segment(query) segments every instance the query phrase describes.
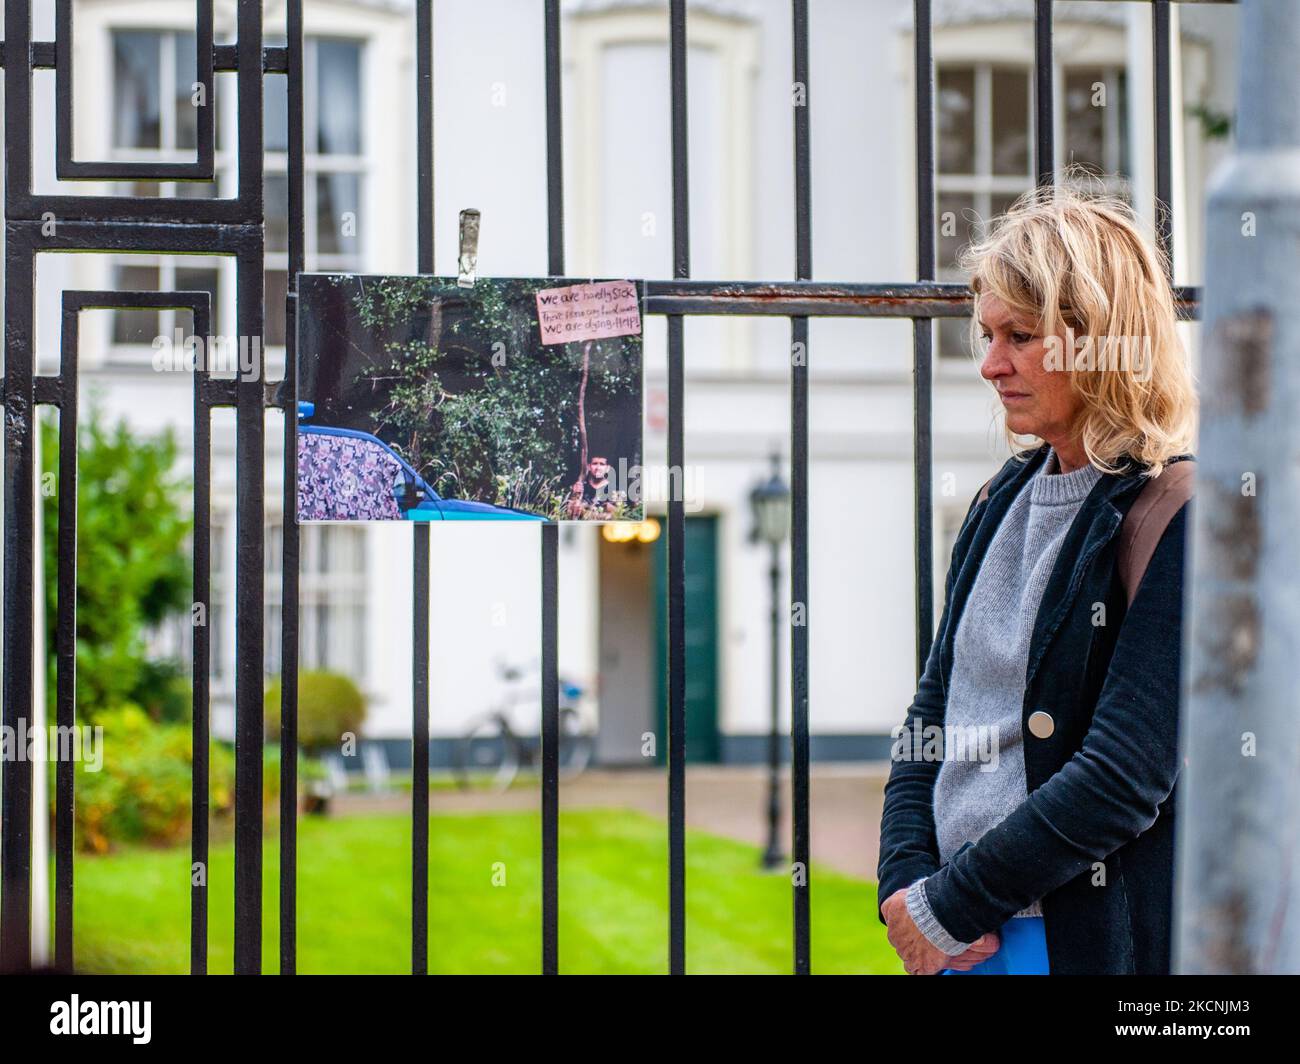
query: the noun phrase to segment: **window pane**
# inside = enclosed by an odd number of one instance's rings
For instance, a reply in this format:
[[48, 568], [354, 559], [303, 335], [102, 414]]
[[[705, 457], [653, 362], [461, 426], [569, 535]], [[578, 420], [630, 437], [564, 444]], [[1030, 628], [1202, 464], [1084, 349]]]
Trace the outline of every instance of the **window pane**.
[[363, 529], [342, 527], [330, 530], [339, 534], [339, 544], [335, 554], [335, 571], [357, 575], [365, 573], [365, 533]]
[[[197, 120], [198, 110], [194, 103], [194, 86], [197, 81], [196, 43], [194, 34], [177, 34], [175, 38], [175, 63], [174, 104], [176, 139], [176, 146], [180, 148], [195, 148], [197, 144]], [[205, 99], [205, 107], [214, 105], [212, 99]], [[210, 86], [207, 93], [212, 91]]]
[[[161, 333], [159, 311], [130, 309], [114, 311], [113, 343], [150, 345]], [[119, 291], [157, 291], [159, 287], [159, 269], [155, 266], [117, 266], [115, 273], [115, 289]]]
[[985, 221], [991, 221], [993, 218], [1005, 213], [1017, 199], [1019, 195], [1001, 194], [994, 193], [991, 197], [991, 218]]
[[[956, 281], [964, 279], [955, 266], [958, 252], [975, 238], [975, 198], [968, 194], [944, 192], [937, 196], [939, 242], [937, 264], [937, 275], [940, 280]], [[954, 319], [944, 318], [938, 320], [936, 341], [938, 355], [943, 358], [961, 358], [970, 354], [967, 340], [968, 318]]]
[[319, 526], [311, 525], [304, 525], [299, 527], [299, 567], [302, 574], [318, 572], [318, 566], [316, 561], [318, 534]]
[[227, 527], [221, 514], [214, 511], [211, 517], [209, 543], [210, 605], [208, 612], [208, 628], [210, 640], [210, 673], [214, 680], [223, 680], [227, 674], [224, 610], [222, 604], [225, 594], [226, 540]]
[[328, 606], [320, 605], [315, 611], [317, 620], [316, 637], [316, 651], [314, 657], [313, 666], [319, 669], [336, 669], [337, 665], [330, 660], [329, 651], [330, 619]]
[[196, 181], [183, 181], [175, 183], [176, 197], [190, 199], [209, 199], [216, 198], [218, 190], [217, 181], [210, 182]]
[[114, 32], [114, 144], [119, 147], [134, 148], [160, 148], [160, 35], [155, 32]]
[[1128, 176], [1131, 172], [1129, 154], [1129, 138], [1128, 87], [1127, 70], [1118, 71], [1116, 98], [1109, 103], [1117, 108], [1119, 152], [1119, 157], [1115, 164], [1119, 173]]
[[946, 69], [938, 71], [936, 136], [939, 172], [971, 174], [975, 169], [974, 74], [971, 70]]
[[[224, 112], [219, 103], [222, 99], [237, 99], [237, 74], [233, 72], [214, 73], [213, 84], [210, 94], [209, 104], [213, 109], [216, 147], [219, 152], [229, 146], [238, 145], [238, 113], [228, 108]], [[224, 84], [226, 92], [221, 91]]]
[[357, 254], [359, 245], [357, 238], [360, 176], [353, 173], [319, 174], [316, 179], [317, 195], [317, 254]]
[[946, 318], [938, 319], [938, 353], [941, 358], [952, 359], [971, 358], [972, 354], [969, 337], [970, 317]]
[[282, 173], [267, 173], [264, 178], [265, 234], [265, 251], [270, 252], [288, 252], [288, 197], [287, 176]]
[[214, 267], [203, 268], [187, 267], [178, 267], [175, 272], [175, 283], [177, 291], [206, 291], [210, 293], [211, 301], [210, 317], [211, 331], [215, 334], [220, 332], [219, 287], [219, 270]]
[[266, 346], [283, 346], [286, 341], [286, 317], [285, 304], [287, 288], [287, 272], [282, 270], [273, 270], [267, 269], [263, 280], [265, 284], [264, 295], [265, 304], [264, 341]]
[[209, 634], [210, 678], [216, 682], [224, 681], [227, 675], [224, 609], [214, 601], [208, 612]]
[[287, 106], [287, 78], [280, 76], [266, 76], [263, 80], [264, 120], [264, 142], [267, 151], [288, 151]]
[[357, 42], [321, 39], [316, 42], [316, 95], [317, 152], [323, 154], [361, 154], [360, 128], [361, 100], [360, 69], [360, 46]]
[[1069, 71], [1065, 78], [1065, 157], [1067, 161], [1083, 165], [1098, 171], [1105, 171], [1105, 108], [1113, 102], [1108, 98], [1110, 89], [1101, 70], [1086, 68]]
[[279, 520], [268, 522], [265, 527], [264, 550], [264, 568], [267, 576], [278, 575], [281, 569], [283, 546], [283, 525]]
[[995, 69], [992, 73], [992, 107], [993, 173], [999, 175], [1016, 175], [1029, 174], [1030, 168], [1029, 129], [1030, 85], [1028, 72], [1021, 70]]
[[344, 638], [347, 655], [345, 671], [359, 685], [363, 682], [365, 675], [365, 657], [366, 647], [364, 618], [365, 614], [364, 606], [355, 604], [343, 608], [339, 626], [341, 630], [340, 635]]
[[264, 673], [268, 676], [275, 676], [281, 672], [282, 616], [282, 607], [277, 604], [268, 604], [266, 608], [264, 627], [265, 644], [264, 649]]
[[942, 192], [937, 197], [939, 245], [937, 263], [940, 280], [957, 280], [956, 261], [958, 251], [973, 240], [974, 199], [972, 195], [947, 192]]

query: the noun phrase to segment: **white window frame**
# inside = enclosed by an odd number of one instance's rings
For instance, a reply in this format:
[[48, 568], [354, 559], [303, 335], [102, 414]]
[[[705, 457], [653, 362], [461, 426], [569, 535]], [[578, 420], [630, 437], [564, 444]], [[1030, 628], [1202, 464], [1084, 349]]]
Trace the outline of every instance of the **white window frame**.
[[[369, 57], [369, 40], [354, 34], [314, 33], [304, 37], [303, 120], [307, 149], [304, 153], [304, 257], [306, 270], [359, 272], [366, 261], [364, 238], [367, 227], [358, 224], [356, 252], [349, 253], [322, 253], [318, 251], [319, 235], [316, 223], [318, 206], [317, 177], [335, 173], [355, 174], [358, 178], [358, 214], [364, 213], [367, 193], [367, 184], [371, 177], [370, 135], [366, 118]], [[317, 45], [322, 40], [333, 40], [356, 44], [359, 49], [359, 81], [362, 87], [362, 98], [359, 104], [360, 132], [360, 152], [354, 155], [322, 154], [311, 149], [310, 139], [316, 128]], [[281, 151], [265, 151], [264, 156], [264, 176], [287, 176], [288, 153]], [[265, 270], [287, 272], [289, 264], [287, 251], [268, 251], [265, 257]]]
[[[368, 592], [370, 541], [368, 526], [349, 522], [300, 525], [299, 628], [299, 669], [326, 669], [348, 675], [364, 691], [370, 690], [372, 649], [368, 642], [370, 605]], [[213, 508], [211, 519], [211, 569], [208, 614], [211, 636], [210, 678], [212, 698], [219, 700], [233, 696], [235, 651], [234, 600], [234, 511]], [[268, 509], [264, 524], [264, 674], [269, 677], [281, 672], [281, 630], [272, 623], [272, 610], [279, 610], [283, 619], [281, 550], [284, 522], [282, 513]], [[347, 534], [356, 537], [357, 569], [346, 572], [320, 569], [318, 561], [323, 538]], [[320, 653], [317, 611], [323, 608], [334, 613], [330, 623], [355, 626], [334, 644], [353, 648], [353, 661], [331, 660], [328, 646]], [[192, 662], [192, 645], [186, 645], [182, 652], [187, 665]]]
[[[106, 26], [103, 36], [108, 87], [105, 95], [108, 158], [116, 162], [174, 163], [194, 161], [197, 149], [177, 147], [175, 117], [171, 103], [175, 94], [176, 49], [178, 36], [194, 33], [193, 26], [123, 24], [115, 21]], [[160, 147], [156, 148], [123, 147], [115, 143], [114, 108], [117, 93], [114, 42], [117, 33], [139, 33], [157, 35], [159, 42]], [[232, 333], [234, 266], [227, 256], [187, 256], [179, 262], [178, 256], [122, 253], [110, 257], [108, 289], [116, 289], [116, 270], [121, 267], [138, 267], [158, 269], [158, 291], [177, 290], [176, 269], [204, 269], [217, 271], [220, 310], [224, 311], [223, 320], [210, 322], [214, 332]], [[150, 343], [118, 343], [112, 334], [117, 311], [105, 316], [108, 334], [104, 337], [108, 363], [136, 367], [152, 364], [154, 349]], [[214, 152], [214, 196], [205, 199], [234, 195], [235, 154], [228, 144]], [[233, 81], [226, 79], [225, 92], [214, 93], [212, 101], [221, 110], [215, 117], [217, 126], [233, 127], [234, 110]], [[160, 337], [172, 337], [180, 319], [189, 316], [170, 309], [158, 313]], [[157, 182], [160, 198], [176, 197], [182, 182]], [[107, 185], [114, 195], [131, 196], [134, 181], [115, 181]]]
[[983, 219], [990, 209], [989, 200], [995, 194], [1017, 195], [1033, 186], [1032, 151], [1035, 134], [1035, 118], [1032, 102], [1032, 84], [1030, 88], [1028, 122], [1029, 154], [1024, 175], [997, 175], [992, 172], [993, 131], [992, 126], [992, 82], [995, 69], [1023, 72], [1027, 80], [1032, 79], [1032, 68], [1022, 68], [1020, 64], [996, 62], [950, 62], [936, 65], [936, 76], [945, 69], [974, 70], [974, 171], [969, 174], [946, 174], [938, 170], [936, 156], [935, 193], [950, 192], [975, 196], [977, 211]]
[[[368, 642], [368, 568], [370, 539], [368, 526], [350, 522], [304, 524], [299, 527], [300, 560], [299, 571], [299, 669], [326, 669], [348, 675], [363, 691], [370, 688], [371, 649]], [[269, 676], [280, 672], [280, 631], [271, 622], [271, 610], [280, 610], [283, 617], [280, 553], [271, 547], [282, 543], [284, 520], [280, 513], [268, 514], [265, 529], [266, 558], [264, 671]], [[323, 570], [318, 562], [325, 537], [355, 537], [356, 570], [340, 571], [336, 565]], [[319, 610], [330, 612], [330, 625], [345, 625], [345, 635], [320, 647]], [[331, 657], [330, 644], [349, 648], [353, 661], [341, 661]]]
[[[1140, 5], [1129, 5], [1120, 13], [1099, 8], [1091, 19], [1057, 17], [1053, 28], [1055, 129], [1062, 129], [1063, 68], [1124, 68], [1127, 73], [1129, 124], [1132, 203], [1148, 228], [1154, 233], [1154, 103], [1150, 89], [1152, 73], [1150, 13]], [[1175, 275], [1180, 281], [1187, 276], [1187, 263], [1196, 260], [1204, 238], [1198, 212], [1185, 209], [1188, 202], [1201, 203], [1204, 178], [1199, 169], [1205, 148], [1196, 132], [1195, 119], [1184, 116], [1185, 104], [1204, 97], [1208, 83], [1209, 50], [1203, 42], [1189, 39], [1180, 32], [1177, 5], [1173, 8], [1172, 73]], [[968, 8], [954, 8], [954, 18], [933, 27], [933, 55], [935, 66], [975, 66], [981, 63], [1034, 67], [1034, 36], [1032, 19], [993, 17], [978, 4]], [[911, 138], [914, 75], [912, 28], [908, 17], [896, 40], [896, 67], [900, 71], [899, 88], [904, 97], [899, 116], [898, 136]], [[915, 174], [904, 186], [907, 198], [901, 209], [913, 215]], [[1054, 166], [1064, 164], [1062, 138], [1056, 137]], [[909, 152], [909, 171], [916, 164]], [[943, 365], [961, 361], [941, 359]]]
[[[362, 45], [362, 156], [342, 157], [309, 156], [304, 160], [308, 171], [326, 172], [332, 167], [362, 167], [356, 255], [317, 257], [313, 213], [305, 213], [307, 268], [363, 268], [380, 272], [410, 271], [414, 264], [415, 190], [413, 148], [410, 167], [380, 166], [372, 153], [375, 146], [406, 130], [415, 113], [415, 96], [409, 89], [415, 54], [409, 9], [394, 5], [358, 5], [350, 0], [319, 0], [305, 10], [305, 38], [353, 39]], [[76, 157], [181, 161], [193, 158], [193, 150], [113, 150], [113, 31], [193, 33], [193, 10], [172, 0], [138, 0], [127, 6], [119, 0], [78, 0], [75, 10]], [[85, 369], [108, 364], [136, 370], [152, 365], [152, 345], [113, 343], [113, 314], [88, 317], [84, 333]], [[171, 257], [134, 254], [84, 256], [69, 275], [70, 287], [114, 289], [117, 264], [158, 267], [162, 284], [171, 283]], [[235, 335], [235, 261], [227, 255], [193, 260], [189, 265], [218, 266], [221, 319], [212, 321], [212, 331]], [[232, 131], [237, 125], [237, 75], [223, 71], [216, 76], [219, 121]], [[237, 191], [237, 145], [232, 139], [214, 160], [220, 176], [216, 195], [229, 198]], [[235, 4], [217, 0], [215, 34], [218, 43], [233, 40]], [[115, 195], [121, 182], [80, 182], [73, 186], [61, 183], [58, 190], [80, 195]], [[263, 25], [266, 40], [284, 32], [283, 4], [268, 4]], [[265, 350], [267, 380], [283, 376], [284, 348], [277, 345]], [[286, 153], [265, 153], [265, 171], [273, 172]], [[269, 268], [287, 268], [287, 254], [268, 256]], [[315, 188], [308, 182], [306, 209], [314, 208]], [[160, 331], [169, 333], [172, 317], [160, 318]]]
[[[946, 193], [973, 197], [973, 211], [982, 223], [994, 217], [993, 197], [1015, 197], [1034, 187], [1033, 148], [1036, 137], [1036, 114], [1033, 104], [1033, 65], [997, 61], [958, 61], [936, 63], [936, 85], [943, 70], [971, 71], [973, 84], [973, 173], [944, 172], [938, 169], [937, 154], [934, 178], [936, 201]], [[1108, 101], [1104, 111], [1103, 170], [1108, 177], [1106, 190], [1119, 195], [1132, 195], [1129, 180], [1109, 178], [1118, 169], [1122, 155], [1120, 132], [1122, 112], [1132, 106], [1131, 83], [1126, 84], [1124, 97], [1119, 95], [1120, 73], [1128, 74], [1126, 66], [1119, 62], [1104, 64], [1074, 60], [1068, 63], [1057, 63], [1054, 69], [1054, 127], [1058, 134], [1053, 141], [1055, 164], [1058, 169], [1069, 163], [1066, 123], [1065, 89], [1067, 76], [1080, 71], [1096, 71], [1105, 87]], [[1029, 149], [1024, 175], [994, 174], [993, 77], [998, 71], [1011, 71], [1023, 76], [1029, 84], [1027, 130]], [[946, 361], [964, 360], [967, 351], [950, 352], [936, 342], [937, 354]], [[935, 263], [940, 275], [951, 268], [946, 262]]]
[[[589, 275], [596, 271], [600, 256], [603, 181], [602, 146], [604, 54], [609, 48], [632, 44], [670, 45], [670, 28], [662, 10], [626, 7], [612, 2], [608, 7], [589, 6], [576, 11], [566, 20], [565, 65], [572, 73], [572, 83], [564, 89], [577, 113], [573, 128], [564, 135], [566, 158], [571, 160], [565, 201], [583, 206], [567, 215], [572, 241], [571, 270]], [[720, 181], [729, 193], [713, 220], [722, 264], [720, 279], [752, 277], [754, 262], [754, 124], [760, 40], [758, 24], [750, 17], [692, 9], [688, 30], [687, 50], [705, 49], [716, 53], [721, 71], [721, 109], [728, 117], [720, 161]], [[721, 324], [722, 364], [731, 369], [753, 371], [755, 350], [749, 339], [752, 325], [746, 318], [731, 316]]]

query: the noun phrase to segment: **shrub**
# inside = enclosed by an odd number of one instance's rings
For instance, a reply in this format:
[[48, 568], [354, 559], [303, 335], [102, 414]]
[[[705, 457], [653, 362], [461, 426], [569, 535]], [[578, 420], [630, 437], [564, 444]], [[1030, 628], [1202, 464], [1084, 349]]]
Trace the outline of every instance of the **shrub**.
[[[155, 724], [139, 706], [129, 704], [99, 713], [95, 724], [102, 727], [103, 757], [100, 771], [90, 771], [85, 761], [77, 762], [75, 818], [77, 840], [81, 848], [102, 854], [121, 842], [140, 842], [161, 845], [175, 844], [189, 836], [192, 807], [192, 744], [189, 724]], [[233, 805], [234, 757], [229, 748], [213, 743], [209, 755], [210, 814], [218, 816], [228, 813]]]
[[[300, 671], [298, 675], [298, 743], [305, 753], [317, 755], [328, 749], [338, 747], [346, 733], [358, 733], [366, 715], [366, 705], [364, 695], [353, 681], [345, 675], [326, 671]], [[268, 740], [278, 742], [280, 737], [281, 715], [281, 682], [278, 676], [268, 687], [265, 694], [265, 724]]]

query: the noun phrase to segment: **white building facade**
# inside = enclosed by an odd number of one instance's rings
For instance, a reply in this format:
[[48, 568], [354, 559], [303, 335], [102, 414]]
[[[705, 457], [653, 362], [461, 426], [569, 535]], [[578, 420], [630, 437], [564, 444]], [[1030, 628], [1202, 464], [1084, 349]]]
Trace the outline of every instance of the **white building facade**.
[[[810, 685], [814, 758], [880, 758], [915, 689], [911, 323], [822, 318], [810, 324]], [[690, 318], [686, 324], [685, 448], [688, 467], [688, 708], [693, 758], [742, 762], [762, 756], [769, 701], [767, 550], [749, 543], [749, 493], [776, 451], [788, 463], [790, 331], [785, 319]], [[306, 0], [307, 269], [408, 273], [416, 267], [415, 31], [407, 0]], [[667, 3], [567, 2], [563, 22], [566, 263], [570, 277], [669, 278], [672, 240]], [[544, 276], [547, 239], [542, 5], [534, 0], [437, 0], [434, 5], [435, 236], [437, 273], [455, 272], [458, 210], [482, 210], [479, 276]], [[911, 0], [817, 0], [811, 6], [812, 245], [815, 278], [862, 283], [916, 278]], [[781, 0], [692, 3], [689, 18], [691, 269], [698, 279], [789, 279], [794, 268], [793, 92], [789, 4]], [[976, 225], [1033, 185], [1032, 4], [1029, 0], [953, 0], [936, 4], [937, 147], [941, 277]], [[662, 544], [614, 544], [586, 525], [561, 530], [559, 669], [578, 685], [607, 763], [644, 763], [646, 734], [662, 734]], [[470, 718], [511, 696], [498, 667], [534, 664], [541, 639], [538, 527], [502, 523], [433, 525], [430, 700], [435, 761]], [[302, 528], [300, 666], [348, 673], [368, 696], [367, 738], [386, 741], [397, 764], [411, 735], [411, 527], [400, 524]], [[193, 3], [188, 0], [77, 0], [75, 11], [76, 154], [82, 158], [181, 160], [192, 156]], [[1154, 216], [1154, 119], [1149, 7], [1139, 3], [1056, 3], [1056, 159], [1114, 172], [1149, 224]], [[1236, 11], [1196, 7], [1178, 12], [1173, 100], [1176, 282], [1200, 282], [1205, 180], [1227, 143], [1215, 118], [1231, 117]], [[1006, 456], [992, 400], [954, 323], [939, 330], [934, 378], [935, 594], [939, 598], [952, 536], [974, 492]], [[80, 346], [82, 399], [148, 433], [171, 425], [187, 448], [192, 440], [190, 377], [152, 369], [152, 339], [188, 324], [165, 313], [87, 313]], [[210, 289], [216, 297], [218, 329], [234, 334], [234, 263], [202, 258], [50, 254], [37, 267], [39, 372], [57, 368], [60, 291], [108, 288]], [[234, 416], [223, 409], [213, 422], [213, 718], [216, 735], [231, 733], [234, 665]], [[287, 278], [284, 79], [267, 75], [267, 368], [271, 381], [283, 375], [283, 299]], [[266, 436], [266, 671], [280, 670], [281, 421], [269, 413]], [[653, 317], [646, 322], [645, 451], [648, 464], [666, 462], [665, 323]], [[64, 191], [53, 175], [53, 76], [36, 78], [36, 191]], [[219, 196], [236, 187], [232, 74], [217, 75]], [[203, 188], [102, 186], [93, 191], [149, 195], [214, 194]], [[267, 43], [283, 38], [283, 2], [265, 0]], [[234, 0], [217, 0], [217, 41], [233, 35]], [[53, 0], [36, 4], [36, 38], [53, 37]], [[788, 633], [782, 631], [781, 697], [788, 706]], [[516, 707], [518, 726], [536, 728], [537, 701]]]

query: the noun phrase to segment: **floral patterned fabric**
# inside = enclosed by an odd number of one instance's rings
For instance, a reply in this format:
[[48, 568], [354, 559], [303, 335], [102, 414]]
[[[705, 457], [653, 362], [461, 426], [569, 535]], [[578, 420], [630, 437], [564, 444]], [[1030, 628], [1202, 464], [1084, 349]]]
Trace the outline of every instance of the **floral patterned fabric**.
[[298, 470], [298, 520], [303, 521], [338, 520], [401, 520], [402, 515], [394, 494], [394, 485], [403, 475], [402, 465], [381, 446], [371, 441], [353, 437], [300, 431], [298, 438], [297, 464]]

